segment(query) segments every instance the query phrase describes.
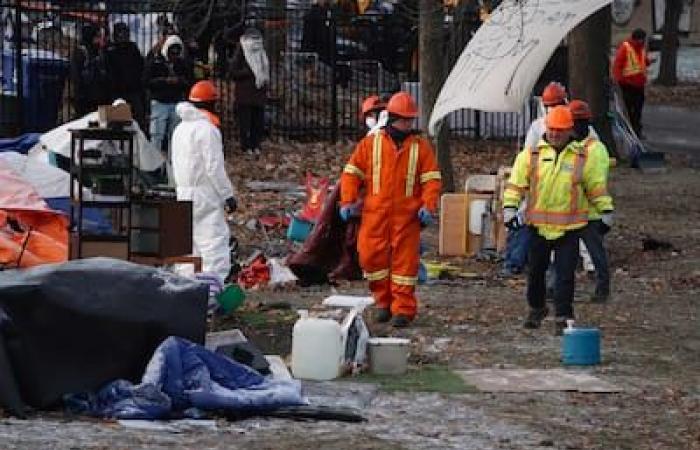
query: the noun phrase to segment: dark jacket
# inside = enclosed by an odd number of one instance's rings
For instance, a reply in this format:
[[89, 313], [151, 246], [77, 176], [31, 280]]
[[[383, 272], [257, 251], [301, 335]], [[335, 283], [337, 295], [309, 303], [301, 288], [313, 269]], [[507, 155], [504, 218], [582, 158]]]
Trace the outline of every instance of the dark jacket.
[[99, 105], [110, 103], [111, 99], [109, 81], [103, 52], [81, 45], [75, 49], [71, 57], [70, 70], [71, 83], [73, 87], [73, 104], [77, 114], [82, 116], [90, 112], [94, 112]]
[[124, 42], [122, 43], [113, 43], [108, 47], [106, 55], [106, 64], [110, 80], [112, 95], [115, 99], [129, 97], [131, 94], [143, 92], [143, 82], [144, 60], [136, 44], [132, 42]]
[[266, 87], [258, 89], [255, 84], [255, 77], [253, 72], [246, 60], [243, 51], [239, 45], [234, 53], [228, 73], [230, 79], [235, 82], [234, 95], [235, 93], [235, 104], [241, 106], [264, 106], [266, 99]]
[[[147, 59], [144, 74], [145, 85], [149, 88], [151, 99], [164, 103], [176, 103], [185, 100], [194, 80], [193, 67], [186, 59], [181, 58], [176, 60], [171, 66], [162, 55], [156, 55], [154, 58]], [[167, 82], [166, 79], [173, 76], [178, 77], [178, 82], [173, 84]]]

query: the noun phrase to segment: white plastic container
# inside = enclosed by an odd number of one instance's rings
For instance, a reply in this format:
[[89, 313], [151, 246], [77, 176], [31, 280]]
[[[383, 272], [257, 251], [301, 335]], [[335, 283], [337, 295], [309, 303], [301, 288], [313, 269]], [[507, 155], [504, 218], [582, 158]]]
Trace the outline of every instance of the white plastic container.
[[400, 375], [406, 373], [410, 339], [387, 337], [380, 337], [378, 338], [370, 338], [368, 341], [371, 372], [375, 374], [386, 375]]
[[311, 380], [331, 380], [336, 378], [340, 375], [344, 352], [343, 336], [341, 326], [337, 321], [329, 319], [309, 318], [301, 314], [293, 329], [292, 346], [292, 358], [291, 369], [295, 378]]

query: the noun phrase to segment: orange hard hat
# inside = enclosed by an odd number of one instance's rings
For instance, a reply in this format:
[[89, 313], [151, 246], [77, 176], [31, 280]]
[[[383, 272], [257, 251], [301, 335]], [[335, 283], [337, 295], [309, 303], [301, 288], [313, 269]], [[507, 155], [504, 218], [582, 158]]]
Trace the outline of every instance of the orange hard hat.
[[389, 114], [405, 118], [417, 118], [419, 113], [417, 106], [414, 100], [410, 94], [406, 92], [400, 91], [392, 96], [388, 101], [386, 110]]
[[189, 95], [189, 101], [194, 102], [207, 102], [214, 101], [218, 99], [218, 93], [217, 89], [213, 83], [209, 80], [203, 80], [194, 84], [191, 89]]
[[361, 115], [365, 115], [371, 112], [374, 112], [380, 109], [384, 106], [381, 102], [379, 96], [373, 95], [366, 98], [362, 103], [361, 110]]
[[571, 112], [573, 116], [574, 120], [589, 120], [593, 117], [589, 105], [585, 101], [574, 99], [568, 105]]
[[552, 108], [548, 113], [546, 117], [546, 125], [548, 129], [565, 130], [572, 129], [574, 125], [573, 115], [568, 106], [559, 105]]
[[544, 89], [542, 95], [542, 101], [545, 106], [552, 106], [561, 105], [565, 103], [567, 95], [565, 87], [561, 84], [557, 82], [550, 82]]

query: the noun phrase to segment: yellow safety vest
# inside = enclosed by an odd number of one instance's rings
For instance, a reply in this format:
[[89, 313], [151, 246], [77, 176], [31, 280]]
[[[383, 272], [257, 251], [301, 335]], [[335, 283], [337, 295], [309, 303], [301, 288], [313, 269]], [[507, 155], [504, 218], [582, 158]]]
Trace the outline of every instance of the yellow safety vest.
[[623, 43], [626, 49], [627, 60], [622, 72], [624, 77], [628, 77], [632, 76], [646, 73], [646, 52], [642, 49], [642, 57], [640, 61], [634, 48], [629, 42], [625, 41]]
[[606, 175], [597, 159], [590, 164], [583, 142], [572, 142], [558, 154], [546, 141], [541, 140], [535, 148], [526, 148], [517, 157], [508, 183], [504, 192], [503, 206], [517, 208], [524, 195], [528, 194], [528, 207], [526, 211], [526, 221], [537, 229], [540, 235], [550, 240], [559, 239], [566, 231], [582, 228], [589, 222], [589, 199], [599, 211], [612, 210], [612, 200], [607, 193], [606, 184]]

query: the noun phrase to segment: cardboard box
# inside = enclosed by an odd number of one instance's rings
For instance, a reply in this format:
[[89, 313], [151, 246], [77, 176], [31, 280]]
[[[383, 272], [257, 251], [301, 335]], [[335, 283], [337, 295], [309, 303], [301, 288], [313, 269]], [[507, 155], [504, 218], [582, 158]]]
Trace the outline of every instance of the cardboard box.
[[114, 105], [100, 105], [98, 108], [98, 120], [103, 123], [125, 122], [129, 122], [133, 119], [131, 108], [129, 104], [125, 103], [124, 104]]
[[445, 194], [441, 197], [440, 216], [439, 245], [439, 254], [445, 256], [462, 256], [466, 254], [467, 246], [467, 231], [468, 227], [467, 204], [467, 194]]

